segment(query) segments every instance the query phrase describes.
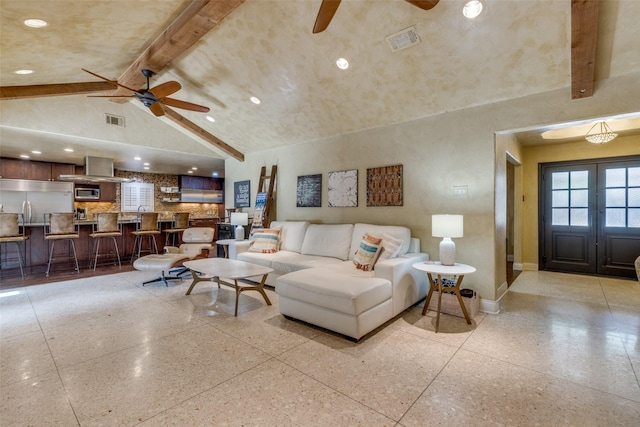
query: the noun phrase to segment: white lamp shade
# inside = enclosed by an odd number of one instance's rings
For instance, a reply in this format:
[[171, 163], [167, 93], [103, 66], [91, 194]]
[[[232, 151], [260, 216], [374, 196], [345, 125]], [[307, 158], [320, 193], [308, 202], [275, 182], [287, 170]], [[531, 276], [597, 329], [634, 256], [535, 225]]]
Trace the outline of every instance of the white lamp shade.
[[231, 217], [230, 221], [232, 225], [242, 225], [240, 226], [248, 225], [248, 213], [238, 212], [233, 212], [232, 214], [231, 212]]
[[456, 238], [463, 237], [463, 215], [432, 215], [432, 237], [441, 237]]

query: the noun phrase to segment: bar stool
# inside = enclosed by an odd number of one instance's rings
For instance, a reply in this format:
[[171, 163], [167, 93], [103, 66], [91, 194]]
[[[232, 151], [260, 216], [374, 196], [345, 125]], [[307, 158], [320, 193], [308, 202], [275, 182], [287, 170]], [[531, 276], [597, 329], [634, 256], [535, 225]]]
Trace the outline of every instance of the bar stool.
[[[73, 258], [75, 262], [75, 269], [79, 274], [79, 269], [74, 239], [79, 238], [79, 232], [78, 225], [74, 220], [74, 213], [49, 213], [44, 215], [45, 223], [45, 239], [48, 243], [48, 247], [49, 253], [46, 277], [50, 275], [51, 261], [56, 258], [53, 257], [55, 245], [56, 241], [67, 240], [70, 242], [70, 246], [73, 252]], [[69, 253], [66, 258], [71, 260], [71, 256]]]
[[[117, 241], [116, 237], [122, 236], [122, 232], [121, 225], [118, 220], [119, 218], [119, 213], [115, 212], [116, 213], [100, 213], [94, 214], [94, 220], [92, 233], [88, 235], [95, 240], [94, 242], [90, 259], [93, 258], [93, 270], [96, 270], [98, 259], [100, 257], [112, 257], [114, 260], [114, 265], [116, 260], [119, 267], [121, 267], [121, 263], [119, 253]], [[108, 252], [104, 254], [100, 254], [100, 240], [107, 239], [113, 241], [112, 251]]]
[[22, 278], [26, 277], [25, 276], [23, 267], [26, 267], [26, 263], [23, 259], [22, 253], [24, 252], [25, 246], [25, 242], [29, 237], [25, 235], [25, 228], [22, 219], [22, 214], [12, 213], [0, 213], [0, 254], [5, 256], [4, 262], [6, 263], [13, 260], [7, 256], [7, 252], [5, 248], [9, 247], [9, 243], [15, 244], [17, 253], [17, 259], [19, 264]]
[[169, 238], [171, 235], [171, 240], [172, 246], [175, 246], [175, 235], [184, 232], [189, 226], [189, 222], [190, 212], [179, 212], [174, 214], [173, 222], [171, 228], [163, 230], [165, 234], [166, 232], [165, 246], [169, 246]]
[[159, 214], [155, 212], [144, 212], [139, 215], [136, 230], [130, 233], [136, 236], [135, 238], [131, 262], [133, 263], [136, 257], [140, 258], [142, 250], [142, 246], [144, 237], [148, 237], [149, 249], [143, 252], [146, 252], [158, 254], [157, 244], [154, 236], [160, 234], [158, 219]]

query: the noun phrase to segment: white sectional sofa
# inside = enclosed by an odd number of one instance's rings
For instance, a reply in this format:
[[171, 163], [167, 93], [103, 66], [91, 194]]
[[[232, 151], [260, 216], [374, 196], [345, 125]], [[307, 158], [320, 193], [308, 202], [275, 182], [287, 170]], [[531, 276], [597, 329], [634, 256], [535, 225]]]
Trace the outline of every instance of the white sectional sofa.
[[[428, 260], [428, 255], [420, 252], [420, 239], [410, 237], [410, 231], [407, 227], [364, 224], [312, 224], [302, 221], [274, 221], [269, 228], [280, 228], [280, 247], [276, 253], [249, 252], [250, 241], [239, 241], [229, 247], [229, 258], [267, 266], [274, 269], [267, 279], [267, 284], [273, 286], [279, 297], [279, 311], [287, 317], [300, 320], [332, 330], [357, 340], [425, 297], [428, 290], [427, 275], [412, 268], [413, 263]], [[388, 235], [402, 242], [397, 257], [378, 261], [372, 271], [357, 269], [353, 259], [365, 233], [376, 236]]]

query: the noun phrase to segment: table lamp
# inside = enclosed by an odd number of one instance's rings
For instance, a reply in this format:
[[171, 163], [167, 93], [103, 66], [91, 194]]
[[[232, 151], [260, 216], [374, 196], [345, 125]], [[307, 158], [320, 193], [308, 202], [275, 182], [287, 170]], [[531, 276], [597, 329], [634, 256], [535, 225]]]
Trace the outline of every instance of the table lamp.
[[441, 237], [444, 239], [440, 242], [439, 249], [440, 264], [449, 266], [454, 265], [456, 255], [455, 244], [450, 238], [456, 238], [463, 237], [463, 215], [432, 215], [432, 237]]
[[245, 230], [243, 226], [248, 225], [248, 213], [238, 212], [232, 212], [230, 222], [232, 225], [236, 225], [235, 232], [235, 240], [244, 240], [245, 236]]

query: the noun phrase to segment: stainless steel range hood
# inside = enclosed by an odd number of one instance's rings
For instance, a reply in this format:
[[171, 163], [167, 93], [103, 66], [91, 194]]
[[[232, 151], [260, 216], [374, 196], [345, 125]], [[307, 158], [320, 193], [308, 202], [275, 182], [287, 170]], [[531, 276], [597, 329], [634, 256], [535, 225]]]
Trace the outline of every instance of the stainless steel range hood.
[[86, 156], [85, 161], [85, 175], [60, 175], [59, 180], [76, 181], [101, 182], [130, 182], [130, 179], [126, 178], [115, 177], [114, 174], [113, 160], [109, 158]]

